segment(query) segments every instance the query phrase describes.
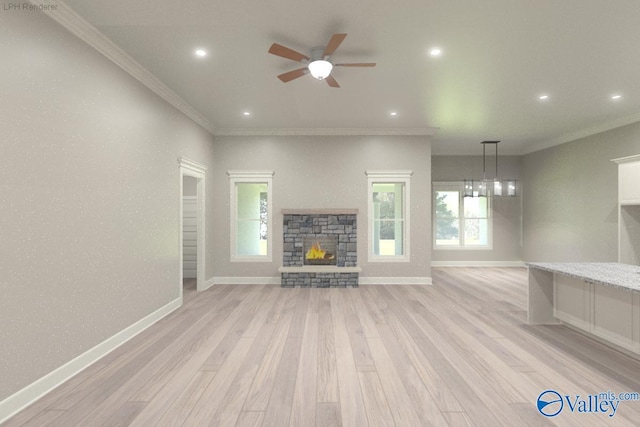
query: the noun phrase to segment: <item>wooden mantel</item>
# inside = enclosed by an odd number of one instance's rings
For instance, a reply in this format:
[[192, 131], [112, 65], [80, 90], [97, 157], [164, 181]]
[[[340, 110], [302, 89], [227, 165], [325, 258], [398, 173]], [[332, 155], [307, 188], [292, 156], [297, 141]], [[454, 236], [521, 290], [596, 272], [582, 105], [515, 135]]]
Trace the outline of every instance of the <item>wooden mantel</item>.
[[319, 208], [315, 208], [313, 209], [282, 209], [281, 212], [284, 215], [310, 215], [314, 214], [329, 215], [358, 215], [358, 209], [353, 209]]

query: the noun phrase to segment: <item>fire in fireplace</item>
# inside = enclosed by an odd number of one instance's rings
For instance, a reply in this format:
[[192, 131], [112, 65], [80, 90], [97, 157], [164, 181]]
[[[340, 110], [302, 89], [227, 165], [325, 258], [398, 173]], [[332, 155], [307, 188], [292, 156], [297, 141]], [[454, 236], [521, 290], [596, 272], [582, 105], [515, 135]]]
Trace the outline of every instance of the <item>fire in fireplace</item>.
[[329, 237], [321, 237], [312, 236], [308, 237], [305, 237], [303, 241], [304, 257], [304, 265], [336, 265], [337, 259], [336, 254], [337, 246], [336, 242], [337, 238], [333, 236]]

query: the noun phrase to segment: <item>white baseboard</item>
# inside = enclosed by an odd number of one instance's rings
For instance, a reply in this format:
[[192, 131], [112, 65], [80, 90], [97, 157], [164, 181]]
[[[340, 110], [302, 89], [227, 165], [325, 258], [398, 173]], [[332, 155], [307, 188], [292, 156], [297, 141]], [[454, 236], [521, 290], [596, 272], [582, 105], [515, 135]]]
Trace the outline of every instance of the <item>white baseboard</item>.
[[206, 281], [203, 288], [201, 289], [198, 290], [200, 291], [205, 291], [211, 287], [215, 284], [215, 278], [213, 277]]
[[525, 267], [525, 263], [522, 261], [432, 261], [431, 264], [432, 267]]
[[214, 277], [209, 281], [212, 281], [214, 285], [233, 284], [231, 285], [281, 285], [281, 276], [275, 277]]
[[0, 404], [0, 424], [66, 381], [149, 327], [175, 310], [182, 305], [182, 299], [178, 298], [152, 313], [63, 365], [4, 400]]
[[432, 277], [359, 277], [359, 285], [432, 285]]

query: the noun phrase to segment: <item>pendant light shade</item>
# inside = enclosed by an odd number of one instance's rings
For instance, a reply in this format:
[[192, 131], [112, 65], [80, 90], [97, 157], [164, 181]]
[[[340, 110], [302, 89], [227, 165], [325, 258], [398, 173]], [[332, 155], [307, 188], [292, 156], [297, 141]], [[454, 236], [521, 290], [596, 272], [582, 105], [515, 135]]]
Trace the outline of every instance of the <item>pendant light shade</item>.
[[487, 181], [485, 180], [481, 180], [483, 181], [478, 181], [477, 189], [477, 193], [478, 197], [486, 197], [488, 196], [487, 189]]
[[[517, 181], [513, 179], [501, 180], [498, 177], [498, 143], [501, 141], [484, 141], [480, 143], [483, 145], [483, 175], [482, 180], [464, 179], [464, 197], [478, 197], [501, 196], [506, 196], [515, 197], [517, 193], [516, 189], [517, 185]], [[491, 144], [495, 146], [495, 175], [493, 179], [487, 179], [486, 174], [486, 144]]]
[[474, 195], [474, 181], [472, 180], [465, 179], [464, 182], [464, 197], [473, 197]]
[[493, 182], [493, 195], [496, 196], [502, 196], [502, 190], [503, 186], [502, 181], [501, 181], [497, 179]]

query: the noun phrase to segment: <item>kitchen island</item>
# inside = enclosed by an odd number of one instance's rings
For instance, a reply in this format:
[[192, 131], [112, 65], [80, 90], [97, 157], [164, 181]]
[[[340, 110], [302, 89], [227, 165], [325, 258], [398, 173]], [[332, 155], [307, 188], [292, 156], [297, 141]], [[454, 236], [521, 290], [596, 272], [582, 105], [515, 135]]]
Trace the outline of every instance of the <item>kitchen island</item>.
[[566, 324], [600, 341], [617, 348], [635, 357], [640, 358], [640, 266], [617, 263], [592, 263], [586, 262], [564, 263], [547, 263], [536, 262], [527, 264], [529, 271], [528, 312], [528, 324]]

